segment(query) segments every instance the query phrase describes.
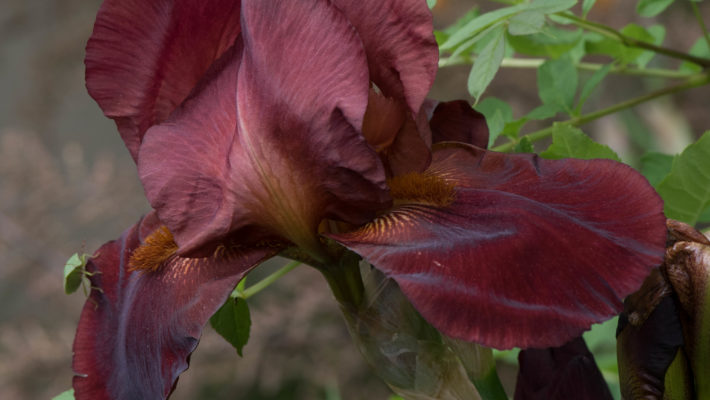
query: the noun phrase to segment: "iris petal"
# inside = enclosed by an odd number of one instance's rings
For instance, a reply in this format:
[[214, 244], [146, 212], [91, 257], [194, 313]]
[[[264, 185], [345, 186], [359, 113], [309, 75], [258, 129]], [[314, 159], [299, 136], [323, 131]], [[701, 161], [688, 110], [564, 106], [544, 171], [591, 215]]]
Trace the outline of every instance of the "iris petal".
[[99, 10], [93, 32], [86, 49], [86, 81], [89, 92], [107, 116], [115, 120], [122, 137], [133, 158], [137, 159], [138, 149], [144, 134], [150, 126], [164, 121], [194, 88], [210, 65], [230, 47], [240, 32], [239, 17], [239, 1], [225, 0], [194, 1], [188, 0], [157, 0], [153, 1], [133, 0], [105, 0]]
[[128, 261], [132, 253], [158, 224], [155, 214], [151, 214], [125, 232], [118, 240], [106, 243], [88, 263], [87, 269], [91, 274], [92, 292], [83, 309], [74, 344], [74, 386], [76, 399], [102, 400], [165, 399], [171, 392], [180, 373], [187, 369], [189, 356], [197, 345], [202, 329], [210, 317], [223, 303], [240, 278], [262, 260], [275, 254], [277, 248], [230, 248], [207, 259], [172, 258], [157, 272], [130, 271]]
[[397, 206], [371, 223], [353, 232], [331, 236], [397, 281], [403, 291], [426, 319], [446, 335], [498, 348], [558, 346], [577, 336], [592, 324], [608, 318], [620, 311], [622, 298], [638, 288], [650, 269], [661, 262], [665, 243], [665, 222], [660, 199], [644, 178], [627, 166], [605, 160], [542, 160], [533, 155], [511, 155], [489, 152], [466, 145], [441, 144], [435, 149], [432, 165], [426, 173], [453, 185], [455, 189], [453, 201], [437, 201], [424, 196], [409, 195], [410, 201], [394, 201]]

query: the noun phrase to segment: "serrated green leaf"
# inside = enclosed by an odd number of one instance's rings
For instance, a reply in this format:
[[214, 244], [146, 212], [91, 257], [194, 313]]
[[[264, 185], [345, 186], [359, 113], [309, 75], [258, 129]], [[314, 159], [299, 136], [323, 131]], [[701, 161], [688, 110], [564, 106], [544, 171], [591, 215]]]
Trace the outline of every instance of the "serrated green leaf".
[[[707, 41], [704, 37], [700, 37], [689, 50], [689, 54], [693, 55], [697, 57], [706, 58], [710, 58], [710, 46]], [[702, 67], [694, 63], [688, 61], [684, 61], [679, 68], [681, 71], [694, 72], [698, 72], [702, 71]]]
[[545, 14], [538, 11], [525, 11], [513, 16], [509, 20], [508, 29], [508, 33], [515, 36], [520, 35], [528, 35], [540, 32], [544, 26], [545, 20]]
[[594, 90], [599, 84], [608, 74], [610, 72], [612, 65], [608, 64], [598, 70], [594, 72], [590, 78], [586, 81], [582, 88], [577, 105], [576, 110], [578, 113], [582, 107]]
[[553, 124], [552, 143], [548, 149], [539, 154], [544, 158], [551, 159], [571, 158], [586, 159], [595, 159], [599, 158], [610, 159], [620, 161], [619, 157], [612, 149], [605, 145], [595, 142], [578, 128], [565, 124]]
[[657, 189], [664, 201], [664, 210], [667, 217], [694, 225], [698, 221], [700, 216], [710, 205], [710, 131], [708, 131], [695, 143], [690, 145], [679, 155], [674, 158], [670, 174], [661, 181]]
[[506, 7], [482, 14], [470, 21], [454, 33], [452, 33], [448, 40], [441, 45], [440, 50], [448, 50], [453, 48], [472, 37], [489, 26], [510, 16], [525, 9], [529, 5], [525, 4], [521, 4], [510, 7]]
[[507, 123], [513, 119], [512, 110], [510, 106], [505, 102], [494, 97], [487, 97], [475, 106], [476, 111], [482, 113], [486, 119], [487, 124], [489, 131], [489, 147], [491, 147], [502, 131]]
[[501, 25], [496, 31], [495, 37], [490, 41], [477, 57], [470, 72], [468, 82], [468, 88], [469, 92], [477, 101], [480, 96], [488, 86], [497, 72], [505, 53], [505, 28]]
[[552, 105], [548, 104], [544, 104], [537, 107], [529, 112], [524, 118], [535, 120], [542, 120], [554, 117], [559, 111], [559, 107]]
[[84, 268], [86, 265], [87, 259], [86, 255], [81, 255], [75, 252], [65, 264], [64, 271], [64, 289], [66, 294], [72, 294], [78, 289], [84, 276]]
[[74, 393], [74, 389], [70, 389], [58, 395], [53, 397], [52, 400], [74, 400], [75, 398]]
[[234, 347], [239, 355], [242, 356], [242, 350], [248, 341], [250, 332], [251, 322], [249, 308], [246, 300], [229, 298], [225, 303], [210, 319], [210, 323], [213, 328], [217, 332]]
[[638, 14], [644, 17], [653, 17], [663, 12], [666, 8], [672, 4], [674, 0], [639, 0], [636, 7], [636, 10]]
[[574, 6], [577, 2], [577, 0], [534, 0], [527, 6], [527, 10], [540, 12], [545, 14], [549, 14], [557, 12], [564, 11]]
[[583, 16], [585, 19], [587, 15], [594, 5], [596, 1], [597, 0], [584, 0], [583, 3], [582, 8], [583, 12]]
[[641, 166], [640, 171], [648, 180], [651, 185], [655, 187], [670, 173], [674, 157], [675, 156], [666, 154], [654, 152], [648, 152], [641, 157]]
[[534, 147], [532, 142], [529, 138], [528, 136], [523, 136], [520, 140], [515, 146], [513, 150], [516, 153], [534, 153]]
[[548, 60], [539, 67], [537, 75], [538, 92], [541, 100], [545, 104], [558, 107], [559, 110], [563, 110], [571, 114], [578, 83], [578, 76], [577, 69], [569, 59], [565, 58], [561, 58], [556, 60]]
[[517, 53], [533, 56], [538, 56], [554, 58], [558, 58], [572, 49], [580, 42], [583, 36], [582, 30], [572, 30], [560, 29], [553, 27], [544, 27], [543, 32], [530, 35], [521, 36], [509, 35], [508, 40], [511, 46]]

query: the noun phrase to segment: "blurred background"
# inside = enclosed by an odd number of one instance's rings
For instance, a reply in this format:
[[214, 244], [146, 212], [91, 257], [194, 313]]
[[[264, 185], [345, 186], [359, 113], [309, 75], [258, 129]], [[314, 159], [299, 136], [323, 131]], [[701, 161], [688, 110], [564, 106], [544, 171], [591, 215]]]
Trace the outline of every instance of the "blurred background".
[[[75, 252], [91, 253], [101, 244], [116, 237], [149, 209], [132, 161], [113, 125], [87, 95], [84, 85], [83, 53], [100, 0], [1, 0], [0, 15], [0, 399], [48, 399], [71, 386], [71, 349], [75, 327], [84, 301], [82, 290], [69, 297], [62, 292], [63, 263]], [[205, 329], [199, 349], [192, 355], [191, 368], [181, 376], [174, 399], [386, 399], [390, 391], [372, 375], [351, 342], [341, 316], [323, 280], [316, 271], [301, 266], [252, 300], [252, 335], [242, 358], [210, 328]], [[710, 127], [709, 96], [706, 89], [697, 89], [597, 121], [582, 128], [617, 151], [626, 162], [636, 165], [640, 147], [650, 146], [667, 153], [676, 153]], [[685, 2], [678, 2], [656, 19], [641, 19], [633, 13], [634, 1], [598, 0], [589, 17], [619, 29], [631, 21], [647, 26], [660, 20], [669, 28], [664, 46], [686, 51], [701, 33]], [[538, 105], [535, 70], [502, 70], [486, 93], [511, 103], [516, 119]], [[599, 108], [663, 86], [663, 81], [611, 76], [589, 102], [588, 108]], [[441, 69], [431, 97], [444, 100], [468, 97], [465, 84], [469, 66]], [[437, 28], [443, 28], [477, 3], [460, 0], [440, 0], [434, 10]], [[501, 376], [512, 391], [516, 367], [506, 362], [510, 355], [501, 357]], [[610, 355], [613, 351], [613, 332], [593, 346], [606, 346]], [[710, 22], [710, 3], [699, 3], [706, 22]], [[658, 66], [674, 67], [674, 61], [655, 60]], [[489, 2], [477, 2], [484, 10], [500, 6]], [[269, 273], [269, 268], [257, 270], [259, 274]]]

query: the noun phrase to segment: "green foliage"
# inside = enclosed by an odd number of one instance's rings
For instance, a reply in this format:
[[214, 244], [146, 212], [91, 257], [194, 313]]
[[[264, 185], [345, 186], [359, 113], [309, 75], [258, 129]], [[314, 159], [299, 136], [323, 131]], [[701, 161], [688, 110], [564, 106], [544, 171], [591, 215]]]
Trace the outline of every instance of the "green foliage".
[[636, 7], [637, 13], [642, 16], [647, 17], [653, 17], [663, 12], [666, 8], [672, 4], [674, 0], [639, 0]]
[[579, 129], [566, 124], [554, 124], [552, 135], [553, 140], [551, 145], [543, 152], [540, 155], [545, 158], [552, 159], [568, 158], [591, 159], [604, 158], [618, 161], [620, 160], [617, 154], [607, 146], [595, 142]]
[[655, 187], [670, 173], [674, 157], [674, 156], [666, 154], [654, 152], [648, 152], [641, 157], [641, 173], [648, 179], [650, 184]]
[[[710, 58], [710, 46], [705, 38], [699, 37], [689, 51], [689, 54], [700, 57]], [[686, 61], [680, 65], [679, 69], [682, 71], [694, 72], [698, 72], [702, 71], [702, 67], [694, 63]]]
[[577, 29], [575, 30], [561, 29], [554, 27], [545, 27], [542, 32], [524, 36], [508, 35], [508, 41], [513, 49], [520, 54], [542, 57], [558, 58], [567, 53], [580, 43], [583, 37], [582, 30]]
[[498, 137], [503, 131], [507, 123], [511, 122], [513, 119], [512, 109], [507, 103], [499, 99], [492, 97], [488, 97], [476, 105], [475, 109], [485, 116], [489, 131], [489, 142], [488, 147], [491, 147]]
[[608, 74], [611, 70], [612, 64], [607, 64], [598, 70], [594, 72], [590, 78], [586, 81], [580, 93], [579, 98], [575, 112], [578, 115], [582, 107], [594, 90]]
[[235, 348], [240, 356], [242, 356], [242, 350], [248, 341], [250, 332], [251, 322], [249, 309], [246, 300], [239, 298], [234, 298], [230, 297], [225, 303], [210, 319], [210, 323], [213, 328], [217, 332]]
[[538, 92], [539, 96], [543, 103], [560, 111], [564, 111], [571, 114], [574, 104], [574, 98], [576, 93], [578, 82], [578, 77], [577, 70], [570, 60], [566, 58], [562, 58], [555, 60], [547, 60], [538, 70], [537, 76]]
[[710, 131], [708, 131], [695, 143], [689, 146], [678, 156], [673, 159], [670, 173], [658, 184], [657, 189], [665, 204], [664, 210], [667, 217], [685, 222], [692, 225], [698, 222], [701, 216], [710, 206]]
[[52, 398], [52, 400], [73, 400], [75, 399], [74, 394], [74, 389], [70, 389]]
[[92, 276], [85, 269], [88, 259], [91, 255], [75, 253], [68, 260], [65, 264], [64, 271], [64, 289], [66, 294], [73, 294], [81, 285], [85, 283], [86, 276]]
[[494, 30], [492, 38], [480, 53], [470, 72], [468, 82], [468, 91], [474, 98], [478, 99], [490, 83], [498, 70], [505, 53], [505, 28], [501, 25]]

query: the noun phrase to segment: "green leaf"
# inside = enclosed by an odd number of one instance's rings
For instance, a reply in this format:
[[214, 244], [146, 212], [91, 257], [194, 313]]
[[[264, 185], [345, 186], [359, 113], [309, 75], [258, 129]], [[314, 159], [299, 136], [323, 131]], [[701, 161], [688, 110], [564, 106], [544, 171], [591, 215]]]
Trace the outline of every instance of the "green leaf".
[[702, 213], [698, 219], [698, 222], [705, 223], [706, 223], [710, 222], [710, 207], [709, 207]]
[[538, 92], [540, 98], [544, 104], [558, 107], [559, 110], [563, 110], [571, 114], [575, 95], [578, 83], [578, 77], [577, 70], [571, 61], [566, 58], [561, 58], [556, 60], [548, 60], [539, 67], [537, 75]]
[[438, 0], [427, 0], [427, 4], [429, 9], [432, 9], [436, 5], [437, 1]]
[[672, 4], [674, 0], [639, 0], [636, 7], [636, 10], [638, 14], [644, 17], [653, 17], [663, 12], [666, 8]]
[[501, 134], [508, 137], [512, 139], [517, 139], [519, 136], [521, 130], [524, 125], [529, 120], [526, 118], [522, 118], [517, 120], [506, 123]]
[[441, 45], [440, 50], [448, 50], [453, 48], [472, 37], [477, 33], [483, 30], [487, 27], [516, 13], [525, 9], [529, 5], [525, 4], [521, 4], [510, 7], [506, 7], [482, 14], [469, 22], [455, 32]]
[[477, 101], [480, 96], [488, 86], [497, 72], [505, 53], [505, 28], [502, 24], [495, 32], [495, 36], [486, 46], [477, 57], [470, 72], [468, 80], [468, 88], [469, 92]]
[[526, 11], [509, 18], [508, 33], [511, 35], [527, 35], [536, 33], [541, 31], [545, 22], [545, 14], [538, 11]]
[[[648, 27], [645, 31], [648, 35], [645, 40], [650, 42], [657, 46], [662, 45], [665, 38], [666, 32], [666, 28], [662, 25], [655, 25]], [[641, 68], [645, 68], [648, 63], [655, 57], [656, 53], [652, 51], [644, 51], [634, 62]], [[650, 38], [650, 40], [646, 40]]]
[[438, 45], [441, 47], [444, 42], [449, 39], [449, 37], [455, 33], [468, 23], [475, 18], [479, 16], [480, 12], [477, 6], [474, 6], [465, 14], [461, 17], [453, 24], [440, 31], [436, 29], [434, 33]]
[[674, 158], [670, 174], [660, 182], [657, 189], [665, 204], [664, 210], [667, 217], [693, 225], [698, 221], [700, 216], [710, 205], [710, 131], [708, 131], [695, 143], [690, 145], [679, 155]]
[[84, 277], [85, 270], [84, 269], [88, 260], [88, 255], [84, 254], [74, 253], [66, 263], [64, 269], [64, 289], [66, 294], [74, 293], [80, 286]]
[[545, 14], [549, 14], [557, 12], [564, 11], [574, 6], [577, 2], [577, 0], [535, 0], [527, 6], [527, 10], [540, 12]]
[[516, 153], [534, 153], [534, 147], [532, 142], [529, 138], [528, 136], [523, 136], [520, 140], [515, 146], [513, 150]]
[[552, 27], [545, 27], [542, 32], [530, 35], [521, 36], [509, 35], [508, 40], [511, 46], [517, 53], [534, 56], [558, 58], [572, 49], [580, 42], [583, 36], [582, 30], [569, 30]]
[[242, 356], [242, 350], [248, 341], [250, 332], [251, 322], [249, 309], [246, 300], [229, 298], [225, 304], [210, 318], [210, 324], [224, 339], [234, 346], [240, 356]]
[[75, 399], [74, 394], [74, 389], [70, 389], [52, 398], [52, 400], [73, 400]]
[[596, 1], [597, 0], [584, 0], [583, 3], [582, 8], [583, 12], [583, 16], [585, 19], [587, 15], [594, 5]]
[[[710, 58], [710, 46], [707, 41], [704, 37], [700, 37], [694, 44], [689, 51], [689, 54], [693, 55], [697, 57], [706, 58]], [[688, 61], [684, 61], [679, 68], [682, 71], [694, 72], [698, 72], [702, 71], [702, 67], [694, 63]]]
[[641, 157], [641, 166], [640, 171], [649, 181], [652, 186], [657, 187], [660, 182], [670, 173], [674, 157], [675, 156], [666, 154], [654, 152], [648, 152]]
[[487, 97], [475, 106], [476, 111], [482, 113], [486, 119], [487, 124], [489, 131], [489, 147], [491, 147], [502, 131], [507, 123], [513, 120], [512, 108], [507, 103], [494, 97]]
[[579, 129], [566, 124], [561, 124], [557, 123], [553, 125], [552, 144], [545, 151], [540, 154], [543, 158], [552, 159], [570, 158], [587, 159], [595, 159], [599, 158], [610, 159], [620, 161], [618, 155], [611, 149], [607, 146], [595, 142]]
[[594, 72], [590, 78], [586, 81], [580, 93], [579, 99], [577, 104], [576, 111], [578, 113], [588, 98], [603, 79], [607, 76], [610, 71], [612, 66], [611, 64], [607, 64], [598, 70]]
[[528, 119], [537, 120], [542, 120], [554, 117], [559, 111], [559, 107], [548, 104], [544, 104], [537, 107], [528, 113], [524, 118]]

